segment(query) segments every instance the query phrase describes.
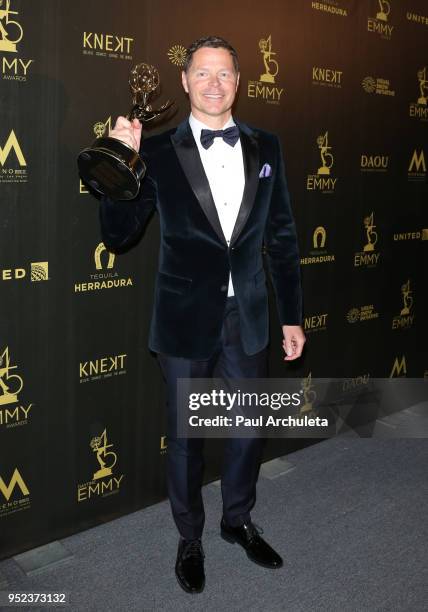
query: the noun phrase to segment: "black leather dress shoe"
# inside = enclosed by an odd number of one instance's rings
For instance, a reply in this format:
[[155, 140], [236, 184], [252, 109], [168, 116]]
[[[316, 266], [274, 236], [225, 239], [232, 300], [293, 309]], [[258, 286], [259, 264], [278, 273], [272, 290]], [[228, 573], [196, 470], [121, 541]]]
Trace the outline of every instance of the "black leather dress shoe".
[[179, 584], [187, 593], [198, 593], [202, 591], [205, 585], [204, 562], [205, 557], [200, 539], [191, 540], [187, 540], [180, 538], [175, 569], [176, 576]]
[[263, 531], [251, 522], [245, 523], [237, 527], [230, 527], [222, 517], [221, 524], [221, 537], [225, 540], [231, 543], [239, 543], [246, 551], [248, 557], [254, 562], [264, 567], [273, 568], [280, 568], [283, 564], [283, 560], [273, 549], [258, 533]]

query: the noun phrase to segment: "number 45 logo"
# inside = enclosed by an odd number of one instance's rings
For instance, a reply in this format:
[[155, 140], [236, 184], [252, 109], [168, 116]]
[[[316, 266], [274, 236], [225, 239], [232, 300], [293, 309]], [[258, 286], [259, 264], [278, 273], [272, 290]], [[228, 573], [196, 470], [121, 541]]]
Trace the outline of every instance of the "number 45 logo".
[[11, 370], [16, 369], [17, 365], [11, 366], [10, 364], [9, 349], [7, 346], [0, 356], [0, 405], [4, 405], [18, 401], [18, 394], [22, 391], [23, 385], [23, 379], [17, 374], [10, 374]]
[[20, 24], [16, 21], [10, 19], [9, 15], [18, 15], [18, 11], [10, 11], [10, 0], [0, 0], [0, 51], [11, 52], [15, 52], [17, 51], [16, 47], [17, 43], [21, 41], [23, 36], [23, 30]]

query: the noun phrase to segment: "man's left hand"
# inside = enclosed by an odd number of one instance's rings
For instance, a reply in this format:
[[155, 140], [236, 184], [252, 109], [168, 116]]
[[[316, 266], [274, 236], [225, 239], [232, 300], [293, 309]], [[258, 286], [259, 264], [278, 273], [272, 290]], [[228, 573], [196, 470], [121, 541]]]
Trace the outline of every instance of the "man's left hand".
[[294, 360], [300, 357], [302, 353], [303, 347], [306, 340], [305, 337], [304, 332], [302, 327], [297, 325], [283, 325], [282, 327], [284, 339], [283, 340], [283, 348], [286, 355], [283, 360], [289, 361]]

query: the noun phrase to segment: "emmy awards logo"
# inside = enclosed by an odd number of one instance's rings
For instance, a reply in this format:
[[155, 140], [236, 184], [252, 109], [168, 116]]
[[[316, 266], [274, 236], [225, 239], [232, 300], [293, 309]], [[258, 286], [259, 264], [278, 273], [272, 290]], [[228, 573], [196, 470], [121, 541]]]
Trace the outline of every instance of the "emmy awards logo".
[[388, 1], [386, 0], [378, 0], [380, 10], [377, 14], [375, 18], [381, 21], [387, 22], [388, 21], [388, 17], [390, 13], [390, 5]]
[[[101, 436], [93, 438], [90, 443], [90, 446], [97, 456], [97, 459], [100, 465], [100, 469], [93, 474], [93, 479], [95, 480], [112, 475], [112, 469], [117, 461], [117, 455], [112, 451], [106, 451], [114, 445], [112, 444], [107, 444], [106, 428]], [[110, 459], [106, 458], [110, 457]]]
[[425, 66], [424, 68], [418, 71], [417, 75], [419, 80], [420, 94], [421, 94], [418, 100], [418, 104], [427, 106], [427, 95], [428, 90], [427, 69]]
[[364, 245], [363, 250], [365, 252], [369, 252], [373, 251], [378, 239], [378, 236], [374, 229], [376, 227], [374, 224], [374, 216], [373, 211], [370, 216], [364, 218], [364, 225], [366, 229], [367, 241], [368, 241], [366, 245]]
[[[98, 271], [103, 269], [101, 258], [101, 254], [105, 251], [107, 252], [107, 250], [103, 242], [100, 242], [96, 248], [94, 254], [95, 264]], [[114, 265], [115, 257], [115, 253], [108, 252], [108, 255], [107, 269], [112, 269]]]
[[18, 15], [18, 11], [10, 11], [10, 0], [0, 0], [0, 51], [11, 52], [17, 52], [16, 45], [22, 40], [23, 34], [23, 29], [19, 23], [9, 18], [10, 15]]
[[304, 403], [302, 407], [301, 405], [300, 411], [300, 415], [308, 412], [313, 415], [313, 404], [317, 396], [316, 392], [313, 390], [312, 379], [311, 373], [309, 373], [308, 377], [302, 380], [303, 393], [304, 397]]
[[410, 289], [410, 278], [406, 283], [402, 285], [401, 290], [403, 298], [403, 307], [401, 311], [400, 310], [400, 315], [404, 316], [410, 314], [410, 311], [413, 305], [413, 301], [412, 292]]
[[9, 350], [7, 346], [0, 356], [0, 388], [1, 392], [0, 397], [0, 405], [4, 405], [18, 401], [18, 395], [21, 391], [23, 387], [23, 380], [18, 374], [10, 374], [10, 371], [17, 368], [17, 366], [11, 366], [10, 363]]
[[106, 121], [106, 122], [99, 121], [95, 123], [93, 127], [93, 131], [96, 137], [100, 138], [104, 136], [107, 131], [107, 135], [111, 129], [111, 115]]
[[330, 151], [332, 147], [328, 145], [328, 130], [324, 135], [320, 135], [317, 139], [317, 143], [320, 150], [320, 154], [322, 162], [322, 166], [318, 169], [317, 174], [320, 175], [330, 175], [330, 170], [334, 163], [334, 159], [332, 154]]
[[266, 39], [261, 39], [259, 42], [259, 49], [262, 54], [265, 67], [265, 73], [260, 76], [260, 81], [266, 83], [275, 83], [275, 77], [278, 73], [279, 69], [278, 62], [271, 57], [277, 54], [272, 51], [271, 35]]

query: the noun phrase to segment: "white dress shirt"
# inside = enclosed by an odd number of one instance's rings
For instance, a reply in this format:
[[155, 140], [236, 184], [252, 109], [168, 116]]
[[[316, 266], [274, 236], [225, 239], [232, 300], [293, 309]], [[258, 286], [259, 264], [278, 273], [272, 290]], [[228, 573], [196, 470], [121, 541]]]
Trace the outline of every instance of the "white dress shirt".
[[[242, 150], [240, 140], [232, 147], [220, 137], [216, 137], [212, 145], [207, 150], [201, 145], [200, 136], [202, 129], [214, 129], [199, 121], [190, 113], [189, 121], [198, 149], [205, 173], [207, 177], [224, 235], [229, 245], [241, 203], [245, 184], [245, 177]], [[234, 296], [234, 290], [230, 273], [229, 277], [228, 296]], [[221, 130], [236, 125], [231, 117]]]

